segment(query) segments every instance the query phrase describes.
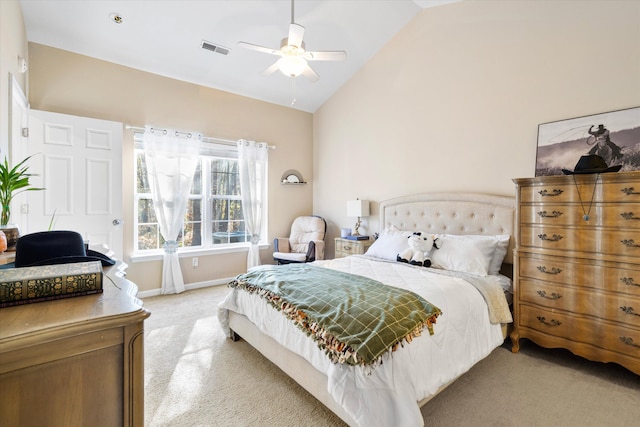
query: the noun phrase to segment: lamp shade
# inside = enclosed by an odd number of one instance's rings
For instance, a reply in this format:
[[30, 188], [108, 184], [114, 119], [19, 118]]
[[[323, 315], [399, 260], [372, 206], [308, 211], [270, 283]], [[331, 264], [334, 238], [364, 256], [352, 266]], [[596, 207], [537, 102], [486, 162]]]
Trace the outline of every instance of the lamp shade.
[[347, 201], [347, 216], [352, 217], [364, 217], [369, 216], [369, 201], [363, 200], [355, 200]]

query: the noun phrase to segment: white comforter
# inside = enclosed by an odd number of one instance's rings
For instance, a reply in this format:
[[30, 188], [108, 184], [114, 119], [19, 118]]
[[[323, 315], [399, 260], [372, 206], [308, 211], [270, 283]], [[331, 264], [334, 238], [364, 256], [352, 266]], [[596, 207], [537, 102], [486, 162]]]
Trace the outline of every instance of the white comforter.
[[228, 310], [246, 315], [259, 329], [287, 348], [301, 355], [316, 368], [328, 376], [328, 390], [333, 397], [351, 416], [358, 426], [423, 426], [423, 419], [417, 402], [435, 394], [439, 388], [461, 375], [503, 342], [503, 338], [500, 324], [490, 324], [487, 306], [478, 290], [463, 279], [436, 274], [426, 269], [399, 263], [382, 262], [362, 256], [351, 256], [334, 260], [316, 261], [315, 265], [369, 277], [387, 284], [410, 290], [420, 295], [442, 310], [442, 314], [437, 320], [432, 337], [426, 332], [409, 344], [386, 356], [382, 365], [376, 367], [370, 372], [361, 367], [333, 364], [311, 340], [287, 318], [256, 296], [240, 290], [233, 290], [219, 306], [219, 318], [223, 326], [228, 329]]

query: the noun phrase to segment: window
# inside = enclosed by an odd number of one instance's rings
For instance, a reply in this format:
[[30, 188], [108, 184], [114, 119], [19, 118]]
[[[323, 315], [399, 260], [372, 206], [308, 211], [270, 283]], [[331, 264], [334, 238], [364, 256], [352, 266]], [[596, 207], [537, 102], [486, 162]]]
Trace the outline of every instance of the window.
[[[242, 244], [250, 240], [245, 231], [245, 222], [243, 217], [237, 154], [236, 147], [204, 143], [191, 187], [186, 214], [183, 221], [183, 227], [178, 237], [179, 252], [181, 248], [207, 248], [227, 245]], [[153, 203], [149, 186], [143, 149], [140, 143], [135, 149], [136, 163], [135, 220], [134, 247], [137, 252], [141, 252], [161, 249], [164, 243], [153, 207]]]

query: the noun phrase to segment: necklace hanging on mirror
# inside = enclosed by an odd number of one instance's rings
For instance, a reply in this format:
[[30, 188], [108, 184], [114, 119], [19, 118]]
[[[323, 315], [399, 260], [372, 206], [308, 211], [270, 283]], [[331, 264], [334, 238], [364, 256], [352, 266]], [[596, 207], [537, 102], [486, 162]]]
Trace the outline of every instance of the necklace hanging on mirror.
[[596, 190], [597, 184], [600, 174], [598, 173], [594, 182], [592, 195], [589, 203], [588, 210], [585, 210], [585, 207], [576, 181], [575, 174], [573, 174], [574, 185], [575, 185], [580, 203], [583, 213], [583, 220], [588, 221], [591, 219], [590, 214], [593, 203]]

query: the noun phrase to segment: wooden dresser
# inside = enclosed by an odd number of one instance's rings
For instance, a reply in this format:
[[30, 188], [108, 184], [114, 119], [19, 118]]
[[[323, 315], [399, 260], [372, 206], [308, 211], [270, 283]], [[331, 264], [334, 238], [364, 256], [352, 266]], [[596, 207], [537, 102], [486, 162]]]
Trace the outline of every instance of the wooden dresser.
[[628, 172], [515, 179], [518, 225], [514, 263], [514, 329], [511, 335], [514, 353], [519, 351], [519, 339], [527, 338], [544, 347], [562, 347], [593, 361], [615, 362], [640, 375], [640, 172]]
[[25, 426], [144, 426], [143, 322], [150, 314], [135, 297], [137, 286], [123, 277], [123, 263], [104, 269], [103, 293], [11, 307], [0, 308], [0, 424], [4, 427]]

